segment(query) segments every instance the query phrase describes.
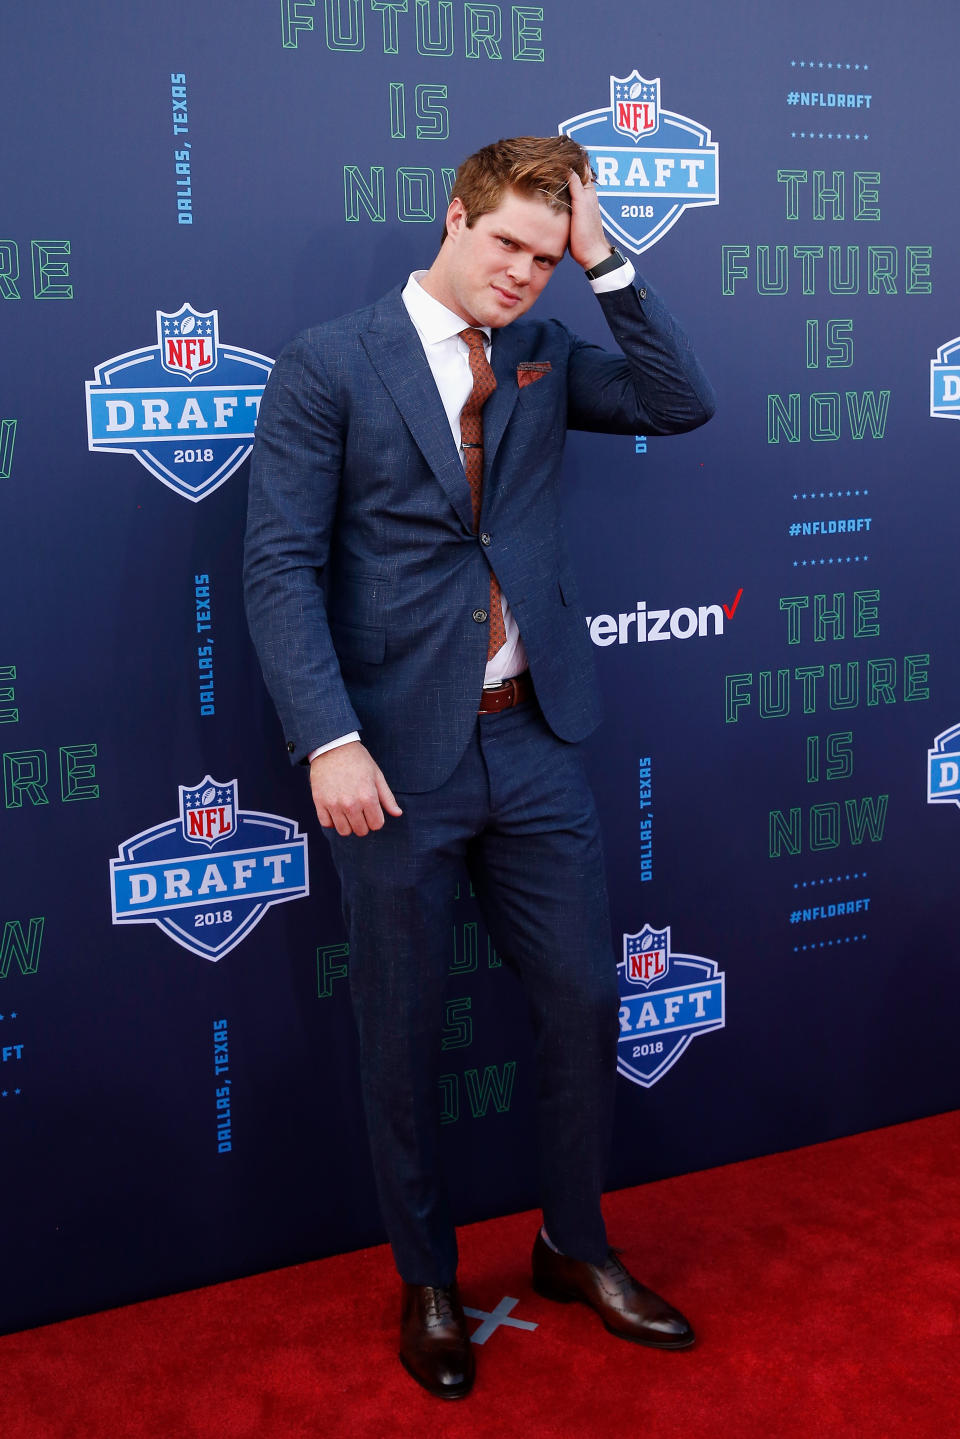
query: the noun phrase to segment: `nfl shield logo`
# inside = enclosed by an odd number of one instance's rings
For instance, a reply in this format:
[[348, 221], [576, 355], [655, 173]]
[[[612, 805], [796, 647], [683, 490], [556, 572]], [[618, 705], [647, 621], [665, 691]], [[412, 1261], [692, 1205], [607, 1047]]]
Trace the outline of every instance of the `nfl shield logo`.
[[640, 76], [635, 68], [630, 75], [623, 79], [611, 76], [611, 113], [613, 129], [637, 142], [640, 138], [653, 135], [660, 126], [660, 78], [649, 81]]
[[197, 375], [211, 370], [216, 366], [218, 345], [218, 315], [216, 310], [202, 314], [186, 303], [174, 315], [157, 311], [158, 337], [162, 367], [167, 371], [192, 381]]
[[628, 983], [646, 988], [655, 981], [665, 979], [669, 967], [670, 931], [669, 926], [663, 931], [656, 931], [647, 923], [639, 933], [623, 936], [624, 976]]
[[189, 843], [201, 845], [209, 849], [235, 831], [238, 804], [236, 779], [228, 783], [215, 782], [208, 774], [196, 787], [179, 786], [180, 806], [180, 825], [183, 838]]

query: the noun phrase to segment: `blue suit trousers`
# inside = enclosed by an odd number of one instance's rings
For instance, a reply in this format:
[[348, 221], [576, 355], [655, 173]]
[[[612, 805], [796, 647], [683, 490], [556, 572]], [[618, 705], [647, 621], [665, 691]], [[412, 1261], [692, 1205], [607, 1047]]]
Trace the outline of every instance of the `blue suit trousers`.
[[439, 1090], [444, 988], [449, 967], [454, 898], [465, 863], [497, 950], [518, 972], [530, 1006], [535, 1037], [538, 1133], [544, 1221], [553, 1242], [570, 1256], [597, 1264], [607, 1257], [607, 1241], [600, 1205], [613, 1113], [619, 1002], [598, 820], [578, 747], [556, 739], [534, 701], [497, 713], [479, 716], [471, 741], [452, 775], [437, 790], [397, 795], [404, 815], [363, 838], [327, 831], [339, 876], [350, 947], [349, 978], [360, 1042], [364, 1103], [382, 1214], [399, 1272], [409, 1284], [449, 1285], [457, 1269], [456, 1237], [441, 1169]]

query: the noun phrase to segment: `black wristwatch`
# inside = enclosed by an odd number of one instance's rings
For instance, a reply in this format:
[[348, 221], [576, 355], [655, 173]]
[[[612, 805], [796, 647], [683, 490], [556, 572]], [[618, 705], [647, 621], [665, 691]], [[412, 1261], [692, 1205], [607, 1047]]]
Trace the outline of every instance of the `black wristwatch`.
[[626, 263], [626, 259], [616, 247], [611, 247], [611, 254], [597, 265], [585, 271], [585, 275], [588, 280], [595, 280], [621, 267]]

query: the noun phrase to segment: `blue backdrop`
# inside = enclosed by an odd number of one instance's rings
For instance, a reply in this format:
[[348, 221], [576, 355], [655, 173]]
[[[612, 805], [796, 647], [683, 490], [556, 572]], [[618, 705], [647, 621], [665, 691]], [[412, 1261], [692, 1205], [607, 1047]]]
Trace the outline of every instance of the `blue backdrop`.
[[[622, 955], [621, 1074], [611, 1185], [620, 1186], [952, 1108], [960, 1099], [951, 1045], [958, 991], [952, 884], [960, 832], [960, 692], [955, 639], [956, 419], [960, 417], [959, 202], [942, 139], [950, 135], [958, 18], [930, 0], [775, 8], [755, 0], [682, 0], [645, 15], [619, 4], [585, 14], [569, 0], [524, 4], [437, 0], [238, 0], [231, 6], [51, 3], [3, 18], [4, 95], [21, 140], [7, 155], [0, 241], [0, 465], [4, 590], [0, 664], [4, 880], [0, 913], [0, 1100], [7, 1246], [0, 1327], [8, 1330], [371, 1243], [382, 1238], [365, 1146], [336, 887], [301, 770], [291, 770], [241, 617], [240, 562], [249, 439], [270, 357], [301, 327], [367, 302], [434, 256], [451, 175], [461, 157], [498, 135], [569, 129], [592, 148], [611, 230], [684, 322], [719, 393], [718, 417], [704, 430], [672, 441], [571, 436], [567, 514], [609, 719], [588, 752], [605, 828], [617, 946]], [[532, 1070], [523, 996], [489, 944], [466, 887], [457, 902], [440, 1094], [453, 1187], [463, 1221], [536, 1203], [530, 1141]], [[590, 338], [606, 338], [594, 297], [570, 263], [539, 303]]]

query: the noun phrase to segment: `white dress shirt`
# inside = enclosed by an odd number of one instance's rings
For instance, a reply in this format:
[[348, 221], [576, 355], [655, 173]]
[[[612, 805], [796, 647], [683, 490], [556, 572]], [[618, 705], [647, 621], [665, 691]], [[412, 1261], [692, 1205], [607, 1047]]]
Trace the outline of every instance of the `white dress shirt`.
[[[427, 293], [419, 282], [425, 271], [418, 271], [410, 276], [402, 294], [402, 300], [419, 337], [445, 411], [454, 441], [463, 463], [460, 428], [460, 414], [473, 389], [473, 378], [469, 363], [469, 349], [459, 335], [466, 326], [464, 320]], [[501, 591], [505, 636], [503, 645], [487, 663], [484, 684], [496, 684], [527, 669], [527, 659], [518, 628], [506, 595]], [[485, 353], [489, 363], [491, 343], [490, 327], [480, 327], [485, 337]]]
[[[460, 413], [473, 388], [468, 347], [458, 334], [467, 326], [465, 321], [427, 293], [419, 282], [426, 271], [420, 270], [411, 274], [401, 296], [404, 305], [421, 342], [462, 462], [463, 458], [460, 430]], [[501, 591], [505, 636], [504, 643], [486, 665], [484, 685], [494, 685], [527, 669], [527, 658], [517, 623], [505, 594]], [[623, 265], [590, 283], [596, 294], [626, 287], [634, 278], [634, 267], [627, 260]], [[352, 732], [310, 752], [309, 760], [336, 747], [359, 739], [359, 732]], [[489, 362], [491, 343], [490, 327], [480, 327], [485, 336], [485, 352]]]

